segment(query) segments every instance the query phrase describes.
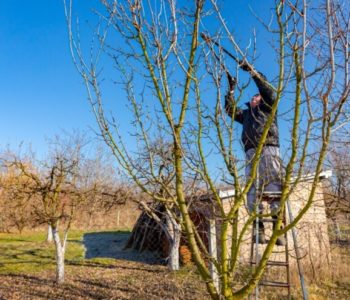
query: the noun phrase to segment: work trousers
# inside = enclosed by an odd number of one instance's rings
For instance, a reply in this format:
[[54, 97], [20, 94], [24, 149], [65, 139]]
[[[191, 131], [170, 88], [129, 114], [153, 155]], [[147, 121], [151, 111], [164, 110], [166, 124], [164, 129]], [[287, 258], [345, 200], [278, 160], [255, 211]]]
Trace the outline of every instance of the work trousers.
[[[259, 181], [255, 180], [247, 194], [247, 203], [248, 211], [251, 213], [255, 212], [257, 207], [255, 206], [259, 205], [258, 210], [260, 214], [263, 210], [263, 206], [260, 202], [259, 204], [260, 200], [256, 195], [256, 184], [258, 184], [260, 190], [261, 188], [262, 193], [267, 192], [271, 193], [276, 192], [280, 192], [282, 188], [281, 180], [282, 176], [282, 171], [279, 147], [271, 146], [265, 146], [262, 151], [260, 160], [258, 168], [258, 175]], [[249, 179], [252, 165], [251, 165], [256, 149], [252, 148], [246, 152], [246, 176], [247, 180]], [[273, 215], [277, 214], [279, 208], [280, 200], [272, 200], [270, 203], [270, 210]]]

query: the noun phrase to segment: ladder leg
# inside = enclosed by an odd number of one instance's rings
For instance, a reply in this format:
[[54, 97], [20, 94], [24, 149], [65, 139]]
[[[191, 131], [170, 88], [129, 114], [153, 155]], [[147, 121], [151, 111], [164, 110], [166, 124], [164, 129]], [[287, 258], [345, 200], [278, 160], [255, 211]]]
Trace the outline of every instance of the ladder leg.
[[[255, 235], [255, 261], [256, 263], [255, 267], [257, 267], [259, 263], [260, 259], [259, 254], [259, 217], [256, 218]], [[258, 300], [259, 298], [259, 283], [257, 283], [255, 290], [255, 299]]]
[[[292, 234], [294, 246], [296, 257], [299, 275], [301, 285], [302, 289], [303, 297], [304, 300], [308, 300], [308, 294], [306, 285], [303, 274], [302, 266], [300, 262], [300, 256], [295, 229], [293, 226], [292, 230]], [[294, 219], [293, 216], [288, 198], [286, 202], [287, 204], [287, 206], [289, 218], [289, 222], [293, 222]]]
[[[254, 239], [253, 241], [254, 236], [254, 232], [255, 228], [254, 227], [254, 223], [252, 226], [251, 237], [250, 242], [251, 240], [250, 255], [250, 260], [251, 274], [253, 273], [254, 261]], [[254, 299], [251, 297], [254, 295], [250, 294], [248, 297], [248, 300]]]
[[254, 265], [254, 263], [253, 265], [254, 257], [254, 243], [253, 239], [254, 235], [254, 225], [252, 225], [251, 238], [250, 256], [250, 265], [252, 270]]
[[[255, 258], [255, 267], [257, 267], [259, 263], [260, 259], [259, 254], [259, 215], [258, 217], [259, 211], [260, 201], [259, 197], [261, 189], [259, 180], [260, 172], [260, 161], [259, 164], [257, 168], [257, 172], [255, 182], [255, 205], [256, 215], [255, 234], [255, 247], [256, 251]], [[255, 289], [255, 300], [259, 300], [259, 282], [258, 282]]]
[[[290, 300], [291, 298], [291, 289], [290, 272], [289, 254], [288, 233], [286, 232], [284, 235], [286, 241], [285, 248], [285, 258], [287, 266], [286, 267], [286, 274], [288, 286], [288, 299]], [[283, 226], [285, 227], [287, 222], [286, 221], [286, 210], [284, 210], [283, 217]]]

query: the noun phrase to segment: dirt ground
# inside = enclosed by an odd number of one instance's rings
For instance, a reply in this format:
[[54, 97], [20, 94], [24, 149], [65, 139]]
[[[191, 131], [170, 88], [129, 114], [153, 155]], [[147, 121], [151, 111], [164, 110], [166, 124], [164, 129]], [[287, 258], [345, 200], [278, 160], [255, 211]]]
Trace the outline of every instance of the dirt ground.
[[66, 283], [58, 287], [54, 281], [54, 275], [52, 271], [48, 271], [33, 275], [12, 274], [6, 275], [0, 275], [0, 298], [3, 299], [209, 299], [203, 284], [200, 284], [198, 280], [192, 280], [190, 273], [182, 276], [170, 274], [165, 266], [153, 265], [124, 260], [116, 260], [113, 264], [107, 264], [87, 261], [84, 265], [67, 265], [66, 270]]

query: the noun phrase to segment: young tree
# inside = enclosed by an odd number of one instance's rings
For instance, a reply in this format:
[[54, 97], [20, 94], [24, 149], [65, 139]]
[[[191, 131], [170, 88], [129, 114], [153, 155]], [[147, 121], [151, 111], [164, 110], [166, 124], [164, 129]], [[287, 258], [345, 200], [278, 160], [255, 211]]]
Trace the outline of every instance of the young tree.
[[[155, 221], [158, 227], [163, 233], [169, 244], [169, 256], [167, 257], [168, 265], [170, 270], [179, 270], [179, 251], [181, 235], [181, 227], [178, 209], [174, 204], [175, 190], [175, 174], [173, 160], [172, 144], [165, 141], [161, 138], [157, 139], [149, 142], [149, 147], [147, 152], [138, 153], [138, 161], [136, 175], [146, 188], [152, 192], [152, 197], [157, 196], [165, 200], [161, 201], [153, 201], [149, 202], [142, 200], [139, 202], [144, 213]], [[138, 240], [140, 235], [144, 235], [143, 231], [138, 231], [139, 227], [136, 227], [126, 247], [134, 245], [136, 240]], [[139, 220], [143, 220], [143, 215], [141, 215]], [[138, 247], [142, 250], [142, 244]]]
[[337, 241], [341, 239], [340, 223], [349, 220], [350, 210], [350, 159], [348, 141], [344, 141], [342, 137], [342, 141], [337, 139], [331, 143], [329, 154], [327, 161], [327, 163], [333, 171], [333, 176], [328, 185], [326, 191], [327, 195], [326, 200], [326, 205], [328, 218], [332, 220]]
[[[87, 191], [81, 189], [81, 184], [80, 169], [83, 162], [83, 155], [82, 150], [83, 144], [83, 140], [78, 137], [76, 137], [64, 140], [58, 138], [53, 146], [53, 150], [46, 160], [42, 161], [36, 161], [33, 159], [23, 158], [19, 155], [14, 155], [7, 163], [8, 167], [16, 172], [18, 177], [25, 181], [26, 183], [21, 192], [29, 196], [26, 200], [37, 199], [35, 210], [36, 217], [41, 224], [46, 224], [51, 228], [56, 252], [56, 279], [57, 283], [64, 283], [64, 260], [67, 243], [68, 233], [78, 205], [83, 201]], [[61, 238], [59, 232], [59, 223], [63, 233]]]
[[[242, 299], [251, 293], [263, 274], [277, 238], [295, 226], [311, 206], [323, 165], [332, 129], [336, 127], [343, 111], [348, 108], [347, 100], [350, 89], [348, 69], [349, 63], [349, 9], [343, 2], [326, 0], [321, 3], [312, 3], [308, 1], [274, 1], [273, 19], [269, 24], [261, 23], [267, 32], [264, 39], [272, 43], [275, 53], [278, 74], [273, 84], [267, 82], [256, 70], [255, 66], [258, 43], [243, 50], [230, 30], [217, 1], [198, 0], [184, 4], [172, 0], [151, 2], [138, 0], [131, 1], [101, 1], [103, 10], [98, 13], [100, 24], [97, 30], [98, 49], [90, 48], [90, 61], [86, 60], [78, 35], [74, 36], [72, 26], [72, 1], [65, 5], [71, 51], [74, 63], [83, 79], [102, 136], [126, 174], [147, 194], [157, 201], [173, 205], [180, 213], [181, 226], [186, 235], [193, 259], [213, 299]], [[286, 168], [283, 180], [279, 217], [271, 238], [251, 276], [243, 286], [237, 286], [234, 280], [240, 247], [248, 228], [257, 215], [252, 215], [239, 231], [237, 217], [246, 196], [256, 179], [260, 156], [270, 129], [282, 99], [287, 99], [290, 104], [284, 115], [290, 127], [290, 147], [286, 152]], [[209, 45], [226, 43], [235, 52], [238, 99], [242, 99], [247, 92], [246, 86], [250, 83], [240, 77], [240, 68], [247, 65], [251, 72], [272, 89], [276, 96], [265, 123], [252, 160], [250, 176], [244, 182], [241, 177], [240, 151], [237, 151], [238, 132], [233, 121], [228, 121], [222, 112], [221, 103], [228, 63], [221, 52], [207, 51], [207, 43], [203, 43], [202, 51], [199, 37], [201, 26], [208, 20], [212, 20], [211, 13], [216, 16], [220, 26], [219, 34], [209, 41]], [[129, 130], [137, 140], [138, 154], [142, 151], [150, 157], [149, 168], [152, 181], [142, 179], [138, 157], [127, 146], [122, 134], [123, 128], [118, 126], [115, 117], [109, 118], [102, 97], [103, 82], [101, 72], [102, 64], [106, 66], [103, 53], [119, 73], [116, 82], [123, 84], [133, 117]], [[190, 216], [190, 203], [185, 192], [185, 180], [187, 176], [198, 178], [212, 193], [217, 216], [220, 221], [220, 258], [210, 257]], [[172, 144], [172, 167], [174, 171], [174, 193], [167, 191], [167, 198], [156, 192], [159, 184], [166, 190], [155, 171], [150, 142], [151, 136], [161, 132], [164, 139]], [[308, 160], [312, 161], [313, 184], [306, 204], [285, 228], [281, 228], [282, 216], [288, 197], [301, 178]], [[235, 190], [233, 205], [226, 212], [216, 186], [216, 174], [223, 169]], [[219, 274], [220, 287], [216, 286], [205, 261], [210, 259]], [[221, 159], [216, 170], [210, 167], [214, 150]], [[216, 102], [212, 104], [207, 98], [209, 89], [215, 91]], [[122, 42], [117, 45], [113, 44], [117, 36]], [[229, 237], [230, 227], [233, 236]]]

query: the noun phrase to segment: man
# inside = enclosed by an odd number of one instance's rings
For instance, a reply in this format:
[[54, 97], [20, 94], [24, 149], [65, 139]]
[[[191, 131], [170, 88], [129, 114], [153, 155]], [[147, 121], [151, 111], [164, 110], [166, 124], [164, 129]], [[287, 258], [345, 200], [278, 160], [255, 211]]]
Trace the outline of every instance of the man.
[[[242, 138], [246, 156], [246, 176], [249, 177], [251, 172], [251, 163], [260, 140], [266, 123], [270, 115], [273, 104], [275, 100], [275, 95], [273, 90], [263, 75], [254, 71], [248, 63], [243, 62], [240, 66], [243, 70], [250, 73], [260, 93], [253, 96], [250, 102], [246, 103], [247, 109], [236, 109], [233, 116], [233, 105], [234, 101], [233, 93], [235, 84], [234, 80], [229, 80], [230, 89], [225, 98], [225, 109], [228, 115], [235, 118], [234, 120], [243, 125]], [[262, 151], [258, 168], [259, 188], [264, 194], [279, 194], [281, 190], [281, 166], [279, 150], [279, 135], [277, 122], [277, 118], [275, 117], [268, 132]], [[250, 189], [247, 195], [247, 204], [249, 213], [254, 213], [257, 209], [260, 214], [263, 208], [261, 203], [257, 204], [256, 189], [255, 184], [253, 184]], [[279, 198], [270, 198], [270, 208], [272, 216], [275, 220], [274, 224], [276, 223], [279, 206]], [[260, 220], [258, 236], [260, 243], [266, 243], [264, 232], [264, 224]], [[285, 238], [279, 237], [276, 242], [277, 245], [285, 245]], [[254, 235], [256, 235], [255, 230], [255, 221], [254, 224]]]

